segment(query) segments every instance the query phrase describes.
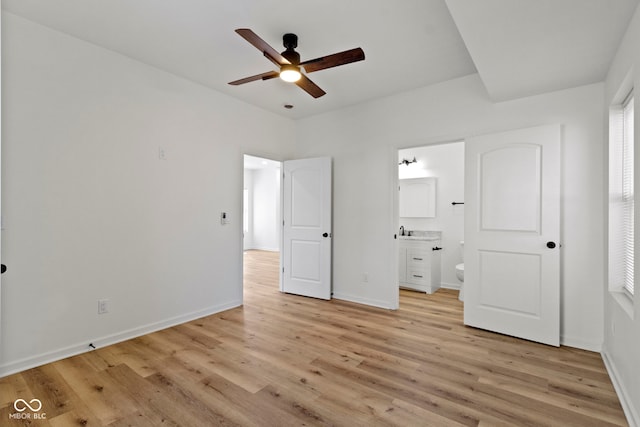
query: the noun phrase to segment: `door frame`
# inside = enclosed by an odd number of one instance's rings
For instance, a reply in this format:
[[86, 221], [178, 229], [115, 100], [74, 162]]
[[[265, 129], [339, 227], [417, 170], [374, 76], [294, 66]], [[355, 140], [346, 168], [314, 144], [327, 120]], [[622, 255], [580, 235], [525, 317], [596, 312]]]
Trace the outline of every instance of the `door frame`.
[[[278, 219], [278, 224], [282, 225], [283, 193], [284, 190], [282, 176], [283, 161], [282, 157], [272, 153], [262, 152], [254, 150], [242, 149], [240, 158], [242, 163], [242, 178], [240, 187], [238, 191], [240, 199], [240, 208], [241, 218], [244, 211], [244, 165], [245, 155], [256, 157], [280, 163], [281, 178], [279, 187], [280, 205], [280, 215]], [[240, 240], [240, 271], [242, 295], [242, 302], [244, 305], [244, 250], [243, 227], [241, 225], [239, 238]], [[278, 239], [280, 247], [279, 256], [279, 291], [283, 292], [283, 276], [282, 274], [283, 262], [281, 254], [283, 241], [283, 231], [281, 226], [278, 226]]]
[[[400, 225], [399, 214], [399, 192], [397, 190], [399, 186], [399, 167], [398, 163], [399, 151], [408, 149], [428, 147], [463, 142], [466, 150], [466, 141], [469, 136], [449, 135], [438, 138], [426, 138], [422, 141], [411, 141], [411, 143], [395, 145], [390, 147], [390, 152], [389, 156], [392, 162], [390, 169], [392, 173], [390, 179], [393, 184], [391, 187], [392, 213], [390, 234], [392, 238], [398, 234]], [[392, 245], [392, 253], [389, 258], [393, 260], [392, 267], [392, 271], [393, 277], [396, 282], [399, 275], [398, 261], [399, 251], [399, 239], [394, 237]], [[395, 290], [393, 304], [394, 309], [399, 309], [399, 298], [400, 290], [398, 284], [393, 284]]]

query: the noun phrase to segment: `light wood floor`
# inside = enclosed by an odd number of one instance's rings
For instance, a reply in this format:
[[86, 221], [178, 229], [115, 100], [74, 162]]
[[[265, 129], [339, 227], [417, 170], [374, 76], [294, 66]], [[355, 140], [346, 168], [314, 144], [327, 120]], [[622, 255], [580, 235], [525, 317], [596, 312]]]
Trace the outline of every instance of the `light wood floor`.
[[[328, 302], [278, 293], [277, 254], [250, 250], [245, 256], [245, 306], [0, 379], [0, 425], [100, 426], [224, 426], [231, 425], [254, 426], [328, 425], [349, 426], [446, 426], [450, 425], [585, 426], [627, 425], [599, 354], [564, 347], [554, 348], [462, 326], [462, 306], [455, 291], [441, 290], [432, 295], [401, 291], [401, 310], [388, 311], [335, 300]], [[40, 398], [48, 420], [29, 423], [9, 418], [15, 399]]]

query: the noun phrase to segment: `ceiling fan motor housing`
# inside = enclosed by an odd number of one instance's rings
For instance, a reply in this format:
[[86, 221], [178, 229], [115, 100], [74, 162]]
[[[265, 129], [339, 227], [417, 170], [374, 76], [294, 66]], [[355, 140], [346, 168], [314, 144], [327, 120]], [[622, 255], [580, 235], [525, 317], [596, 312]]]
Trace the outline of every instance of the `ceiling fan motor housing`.
[[283, 35], [283, 44], [286, 49], [294, 49], [297, 47], [298, 39], [297, 35], [292, 33], [288, 33]]
[[280, 54], [292, 64], [297, 66], [300, 62], [300, 55], [294, 50], [297, 46], [298, 39], [297, 35], [291, 33], [283, 34], [283, 45], [287, 49]]

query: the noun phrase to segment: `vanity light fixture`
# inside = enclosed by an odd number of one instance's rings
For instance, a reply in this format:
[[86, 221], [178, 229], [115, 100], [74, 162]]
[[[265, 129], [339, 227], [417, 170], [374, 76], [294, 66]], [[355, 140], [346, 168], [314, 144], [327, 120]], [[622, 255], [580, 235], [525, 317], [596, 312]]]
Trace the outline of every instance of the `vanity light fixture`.
[[403, 165], [403, 164], [407, 166], [413, 163], [417, 163], [417, 160], [415, 156], [414, 157], [412, 160], [403, 159], [400, 163], [399, 161], [399, 165]]

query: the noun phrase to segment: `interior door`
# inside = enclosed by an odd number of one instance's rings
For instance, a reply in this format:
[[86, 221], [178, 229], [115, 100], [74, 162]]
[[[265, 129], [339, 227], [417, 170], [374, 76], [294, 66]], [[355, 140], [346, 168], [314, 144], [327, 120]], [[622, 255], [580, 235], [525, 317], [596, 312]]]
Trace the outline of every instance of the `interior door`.
[[313, 158], [283, 162], [283, 243], [282, 248], [283, 283], [282, 288], [284, 292], [323, 299], [331, 299], [331, 253], [332, 173], [330, 158]]
[[[2, 301], [2, 283], [1, 285], [2, 280], [0, 278], [0, 342], [2, 342], [2, 323], [1, 321], [2, 317], [1, 313]], [[1, 241], [1, 236], [2, 230], [4, 226], [2, 219], [2, 211], [0, 205], [0, 243]], [[0, 266], [0, 275], [6, 271], [6, 267], [3, 263]], [[3, 357], [0, 351], [0, 364]], [[0, 154], [1, 152], [1, 143], [0, 139]], [[0, 67], [0, 78], [1, 76], [1, 65]], [[0, 121], [0, 132], [1, 130], [1, 119]], [[1, 10], [0, 12], [0, 22], [1, 20]], [[0, 255], [0, 261], [3, 259]], [[2, 98], [0, 92], [0, 100]], [[0, 41], [0, 47], [1, 45], [1, 40]], [[0, 109], [1, 111], [1, 106]], [[1, 118], [1, 113], [0, 116]], [[1, 196], [0, 199], [1, 201]], [[1, 248], [1, 243], [0, 246]], [[0, 38], [1, 39], [1, 35]]]
[[465, 152], [465, 284], [464, 324], [555, 346], [559, 346], [560, 262], [560, 126], [542, 126], [467, 139]]

